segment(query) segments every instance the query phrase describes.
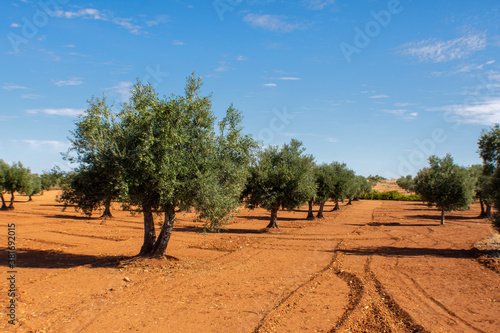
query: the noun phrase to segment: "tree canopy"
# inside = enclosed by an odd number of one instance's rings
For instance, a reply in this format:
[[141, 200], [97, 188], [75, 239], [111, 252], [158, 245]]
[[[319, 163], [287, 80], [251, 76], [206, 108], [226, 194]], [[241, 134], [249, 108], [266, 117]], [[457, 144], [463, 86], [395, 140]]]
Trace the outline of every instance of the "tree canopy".
[[430, 167], [420, 170], [415, 178], [415, 190], [429, 206], [435, 206], [442, 211], [441, 224], [444, 224], [445, 218], [445, 212], [468, 208], [472, 201], [474, 188], [474, 179], [470, 172], [465, 168], [454, 164], [452, 157], [448, 154], [442, 159], [434, 155], [429, 158]]
[[258, 155], [258, 162], [251, 167], [251, 175], [244, 193], [244, 197], [251, 207], [260, 206], [271, 212], [271, 219], [268, 228], [278, 228], [277, 219], [278, 210], [282, 207], [286, 209], [292, 209], [298, 207], [313, 197], [316, 189], [313, 170], [313, 156], [304, 154], [305, 150], [299, 140], [292, 139], [290, 143], [284, 145], [280, 148], [276, 146], [271, 146], [262, 151]]

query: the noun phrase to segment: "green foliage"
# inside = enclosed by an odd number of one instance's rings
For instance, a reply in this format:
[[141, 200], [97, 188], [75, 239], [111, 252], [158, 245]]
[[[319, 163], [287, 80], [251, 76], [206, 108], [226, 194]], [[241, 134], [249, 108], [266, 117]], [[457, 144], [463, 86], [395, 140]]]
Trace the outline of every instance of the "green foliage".
[[396, 182], [399, 187], [405, 190], [410, 193], [413, 192], [415, 192], [415, 183], [411, 175], [407, 175], [406, 177], [400, 177]]
[[[231, 106], [227, 111], [226, 116], [219, 124], [219, 133], [214, 130], [215, 118], [211, 110], [211, 97], [200, 96], [202, 81], [193, 74], [187, 80], [184, 95], [160, 98], [151, 85], [145, 85], [138, 81], [131, 91], [129, 102], [123, 104], [121, 111], [116, 117], [104, 99], [91, 98], [87, 111], [78, 121], [72, 139], [72, 146], [65, 158], [81, 165], [70, 178], [70, 186], [64, 191], [61, 199], [69, 204], [74, 203], [87, 214], [113, 199], [121, 201], [124, 205], [142, 210], [144, 218], [144, 243], [140, 254], [161, 256], [166, 249], [175, 218], [175, 209], [195, 207], [208, 228], [215, 231], [226, 222], [239, 204], [239, 197], [248, 176], [248, 169], [255, 143], [249, 136], [242, 135], [241, 114]], [[153, 212], [165, 213], [165, 221], [162, 225], [160, 234], [157, 239], [153, 221]]]
[[41, 178], [41, 182], [42, 190], [49, 190], [54, 187], [60, 187], [63, 180], [66, 174], [65, 172], [62, 172], [59, 166], [55, 166], [49, 171], [44, 171], [40, 177]]
[[347, 192], [346, 197], [349, 199], [353, 199], [358, 198], [363, 195], [371, 192], [371, 186], [365, 177], [358, 175], [353, 175], [355, 176], [349, 178], [349, 181], [347, 185]]
[[371, 175], [366, 178], [368, 182], [369, 182], [371, 186], [375, 186], [376, 184], [382, 180], [386, 180], [386, 178], [382, 176], [378, 175], [372, 176], [374, 175]]
[[479, 179], [480, 189], [481, 189], [480, 196], [486, 200], [487, 203], [494, 202], [494, 205], [497, 209], [497, 212], [494, 216], [494, 225], [499, 232], [500, 230], [500, 214], [498, 210], [500, 206], [500, 125], [496, 124], [487, 131], [483, 131], [478, 141], [479, 153], [483, 161], [483, 170], [482, 175]]
[[33, 195], [41, 193], [42, 189], [42, 184], [41, 177], [37, 174], [30, 174], [29, 177], [28, 181], [23, 189], [23, 193], [25, 193], [29, 197], [30, 202]]
[[474, 179], [469, 171], [465, 168], [454, 164], [452, 157], [448, 154], [445, 158], [441, 159], [435, 156], [429, 158], [430, 167], [419, 171], [415, 179], [416, 191], [429, 206], [435, 206], [442, 210], [442, 223], [444, 223], [444, 212], [468, 208], [474, 196]]
[[383, 200], [406, 201], [422, 201], [422, 199], [419, 195], [415, 194], [407, 195], [402, 194], [397, 191], [389, 191], [383, 192], [373, 191], [367, 194], [361, 195], [360, 199], [373, 200]]
[[276, 221], [278, 208], [292, 209], [301, 205], [314, 196], [316, 189], [313, 170], [313, 157], [310, 155], [304, 155], [304, 149], [301, 142], [294, 139], [289, 143], [280, 148], [275, 146], [271, 146], [262, 151], [258, 155], [258, 162], [251, 167], [251, 176], [243, 195], [246, 201], [253, 207], [260, 206], [271, 212], [271, 220], [270, 227], [275, 227]]
[[54, 183], [62, 187], [63, 191], [59, 199], [65, 206], [74, 205], [88, 216], [92, 215], [93, 211], [100, 209], [103, 205], [108, 204], [114, 199], [118, 199], [125, 191], [122, 177], [121, 156], [118, 146], [118, 134], [120, 129], [111, 107], [107, 105], [106, 98], [93, 98], [88, 101], [88, 107], [84, 114], [80, 115], [76, 125], [76, 129], [70, 138], [71, 146], [64, 158], [69, 161], [80, 165], [70, 177], [63, 178], [59, 168], [52, 169], [47, 178], [49, 184]]

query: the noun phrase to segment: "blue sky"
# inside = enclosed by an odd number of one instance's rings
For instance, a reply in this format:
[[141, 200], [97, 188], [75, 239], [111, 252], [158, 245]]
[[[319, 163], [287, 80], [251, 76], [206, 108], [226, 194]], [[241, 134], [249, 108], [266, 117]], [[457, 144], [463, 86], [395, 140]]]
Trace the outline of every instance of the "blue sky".
[[7, 0], [0, 3], [1, 54], [0, 85], [0, 157], [8, 162], [21, 161], [37, 173], [57, 165], [67, 170], [71, 167], [59, 155], [68, 148], [67, 138], [79, 113], [84, 111], [90, 98], [104, 93], [117, 110], [137, 78], [154, 86], [161, 95], [182, 94], [186, 78], [193, 71], [204, 78], [203, 94], [213, 93], [213, 111], [220, 118], [231, 103], [244, 114], [244, 130], [266, 145], [278, 145], [297, 137], [318, 162], [342, 161], [361, 175], [378, 174], [389, 178], [412, 173], [427, 165], [427, 156], [451, 154], [460, 165], [480, 164], [476, 143], [481, 131], [500, 121], [500, 2], [491, 0], [475, 1], [454, 0], [432, 1], [390, 0], [386, 1], [308, 0], [289, 1], [267, 0], [163, 1], [135, 1]]

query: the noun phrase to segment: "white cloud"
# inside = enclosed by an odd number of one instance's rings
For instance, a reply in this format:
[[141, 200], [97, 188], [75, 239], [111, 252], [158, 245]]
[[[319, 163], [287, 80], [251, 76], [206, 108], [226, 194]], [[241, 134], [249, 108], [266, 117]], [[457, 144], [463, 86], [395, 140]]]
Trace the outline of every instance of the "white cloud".
[[11, 27], [17, 28], [21, 26], [20, 24], [13, 22], [15, 23], [11, 23], [10, 26]]
[[82, 109], [62, 108], [57, 109], [47, 108], [45, 109], [31, 109], [27, 110], [27, 113], [32, 114], [37, 114], [41, 113], [49, 115], [64, 116], [74, 117], [80, 115], [86, 110]]
[[436, 72], [432, 72], [432, 75], [435, 76], [440, 77], [444, 75], [466, 74], [475, 71], [479, 71], [484, 69], [484, 67], [492, 64], [495, 63], [495, 60], [491, 60], [481, 64], [464, 64], [454, 67], [454, 69], [449, 71]]
[[389, 96], [388, 95], [380, 94], [378, 95], [374, 95], [369, 97], [373, 99], [378, 99], [389, 98]]
[[262, 85], [265, 87], [275, 87], [278, 85], [274, 83], [266, 83]]
[[231, 68], [226, 65], [226, 62], [222, 61], [220, 62], [219, 63], [219, 67], [218, 67], [214, 70], [217, 72], [223, 72], [231, 70]]
[[111, 13], [107, 12], [105, 13], [97, 9], [91, 8], [87, 8], [76, 11], [63, 11], [61, 10], [57, 11], [55, 16], [62, 18], [70, 19], [79, 18], [86, 19], [99, 20], [111, 22], [122, 27], [126, 29], [130, 32], [134, 34], [140, 34], [142, 27], [132, 23], [132, 18], [124, 18], [114, 17]]
[[105, 90], [111, 90], [116, 93], [120, 95], [120, 100], [123, 102], [127, 101], [131, 95], [131, 89], [133, 85], [133, 83], [129, 81], [124, 81], [117, 83], [119, 84], [110, 88], [106, 88]]
[[58, 150], [56, 151], [66, 150], [70, 147], [70, 143], [68, 142], [59, 141], [45, 140], [20, 140], [25, 143], [26, 143], [33, 149], [43, 149], [47, 147], [50, 149]]
[[174, 40], [172, 43], [172, 45], [184, 45], [185, 43], [181, 41]]
[[334, 4], [335, 2], [335, 0], [304, 0], [306, 7], [312, 10], [321, 10], [330, 5]]
[[301, 80], [301, 78], [295, 77], [280, 77], [276, 79], [283, 80], [293, 80], [291, 81]]
[[71, 78], [68, 80], [63, 80], [55, 81], [54, 84], [59, 87], [66, 86], [74, 86], [81, 85], [83, 84], [83, 80], [80, 78]]
[[485, 49], [487, 44], [486, 35], [484, 32], [479, 34], [469, 34], [462, 37], [446, 41], [442, 41], [435, 38], [430, 39], [417, 42], [411, 42], [403, 45], [398, 48], [401, 54], [417, 58], [420, 62], [432, 62], [436, 63], [443, 62], [464, 58], [475, 52]]
[[68, 45], [64, 45], [63, 47], [69, 48], [73, 48], [77, 47], [73, 44], [66, 44]]
[[416, 119], [418, 116], [418, 112], [408, 112], [408, 110], [406, 109], [395, 109], [391, 110], [382, 110], [382, 112], [383, 112], [395, 115], [399, 118], [402, 119], [409, 120]]
[[241, 55], [240, 54], [237, 58], [238, 61], [244, 61], [248, 60], [248, 58]]
[[9, 91], [18, 90], [24, 90], [29, 89], [29, 88], [11, 83], [5, 83], [2, 87], [2, 89]]
[[37, 100], [45, 97], [46, 96], [35, 94], [25, 94], [21, 96], [21, 98], [26, 99]]
[[272, 31], [285, 33], [294, 31], [302, 27], [298, 24], [293, 24], [285, 22], [282, 17], [274, 15], [259, 15], [249, 13], [242, 19], [246, 22], [250, 23], [252, 26]]
[[149, 27], [158, 25], [162, 23], [164, 23], [168, 21], [168, 16], [166, 15], [158, 15], [160, 16], [156, 16], [154, 20], [152, 20], [146, 21], [146, 25]]
[[500, 122], [500, 97], [491, 97], [484, 100], [468, 104], [469, 103], [451, 105], [428, 109], [431, 111], [443, 111], [447, 113], [447, 118], [452, 119], [457, 122], [464, 123], [487, 125], [493, 125]]

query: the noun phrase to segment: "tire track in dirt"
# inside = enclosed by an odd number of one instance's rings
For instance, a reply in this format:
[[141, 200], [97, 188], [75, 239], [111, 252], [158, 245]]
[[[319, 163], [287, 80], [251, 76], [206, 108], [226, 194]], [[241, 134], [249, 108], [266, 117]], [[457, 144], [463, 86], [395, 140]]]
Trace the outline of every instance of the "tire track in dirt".
[[[363, 297], [365, 288], [361, 279], [355, 274], [342, 269], [341, 257], [344, 257], [340, 251], [347, 236], [355, 234], [360, 235], [360, 231], [366, 225], [360, 225], [341, 237], [341, 239], [333, 250], [333, 255], [329, 264], [319, 271], [307, 281], [295, 289], [276, 304], [273, 309], [264, 316], [254, 331], [256, 333], [276, 331], [276, 326], [284, 326], [289, 319], [301, 304], [310, 303], [308, 298], [311, 298], [311, 290], [317, 289], [321, 285], [327, 285], [335, 277], [345, 282], [349, 291], [345, 308], [342, 313], [337, 319], [331, 317], [331, 321], [335, 321], [335, 325], [333, 329], [325, 329], [334, 332], [341, 327], [349, 318], [359, 305]], [[333, 219], [338, 220], [351, 212], [347, 209]], [[367, 214], [373, 218], [376, 207]], [[324, 303], [332, 300], [325, 298]], [[334, 292], [331, 289], [330, 293]]]

